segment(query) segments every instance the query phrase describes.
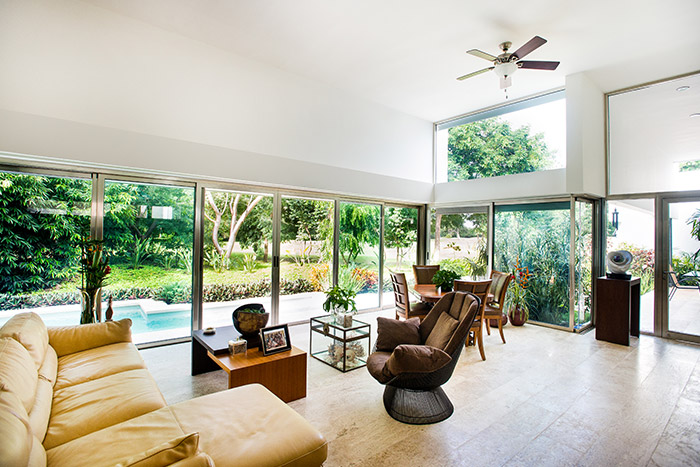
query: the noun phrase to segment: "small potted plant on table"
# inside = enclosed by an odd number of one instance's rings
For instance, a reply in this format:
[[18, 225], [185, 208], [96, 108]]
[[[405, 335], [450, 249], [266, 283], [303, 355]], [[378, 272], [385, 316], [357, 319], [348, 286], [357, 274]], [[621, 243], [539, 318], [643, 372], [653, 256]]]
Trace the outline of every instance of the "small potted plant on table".
[[329, 312], [335, 317], [336, 323], [344, 327], [348, 327], [352, 325], [352, 317], [357, 311], [355, 300], [356, 292], [351, 289], [339, 286], [335, 286], [325, 292], [326, 296], [326, 300], [323, 304], [324, 311]]
[[433, 284], [435, 284], [439, 292], [452, 292], [454, 285], [454, 281], [460, 278], [459, 274], [453, 271], [445, 269], [441, 269], [436, 271], [432, 279]]

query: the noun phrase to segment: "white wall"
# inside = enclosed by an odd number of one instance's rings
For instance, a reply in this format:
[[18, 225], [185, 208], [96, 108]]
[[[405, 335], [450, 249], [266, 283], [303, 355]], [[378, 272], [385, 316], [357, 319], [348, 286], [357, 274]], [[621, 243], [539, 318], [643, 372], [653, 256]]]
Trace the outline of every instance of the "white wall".
[[605, 152], [604, 95], [594, 82], [583, 73], [577, 73], [566, 77], [567, 122], [567, 192], [577, 194], [590, 194], [602, 197], [606, 195], [605, 178]]
[[[429, 201], [432, 170], [432, 123], [357, 98], [302, 78], [84, 3], [70, 0], [3, 0], [0, 4], [0, 106], [3, 128], [0, 151], [5, 151], [199, 175], [213, 175], [226, 179], [258, 181], [320, 189], [336, 186], [338, 191], [373, 196], [387, 191], [376, 185], [396, 183], [398, 179], [416, 180], [411, 200]], [[48, 131], [55, 145], [43, 144], [47, 137]], [[115, 147], [129, 150], [115, 157]], [[178, 154], [159, 152], [168, 146]], [[376, 174], [363, 179], [361, 172]]]

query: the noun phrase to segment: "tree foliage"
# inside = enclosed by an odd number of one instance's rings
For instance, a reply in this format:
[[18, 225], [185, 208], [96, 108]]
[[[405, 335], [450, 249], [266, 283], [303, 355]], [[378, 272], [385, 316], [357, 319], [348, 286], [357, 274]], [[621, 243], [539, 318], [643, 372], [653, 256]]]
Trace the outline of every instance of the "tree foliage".
[[89, 206], [91, 194], [90, 182], [73, 179], [0, 173], [0, 293], [18, 293], [35, 291], [50, 287], [75, 274], [80, 253], [80, 240], [89, 234]]
[[406, 253], [417, 241], [417, 232], [418, 228], [417, 209], [413, 208], [403, 208], [387, 207], [385, 210], [385, 223], [384, 240], [386, 249], [395, 249], [397, 266], [400, 265], [402, 260]]
[[449, 129], [448, 148], [448, 181], [466, 180], [529, 172], [545, 169], [551, 164], [553, 157], [543, 140], [543, 134], [531, 134], [528, 125], [513, 130], [509, 123], [498, 118], [489, 118]]
[[344, 264], [351, 264], [356, 262], [357, 258], [363, 251], [365, 246], [377, 246], [379, 242], [380, 207], [376, 205], [371, 205], [351, 203], [341, 203], [340, 212], [340, 224], [339, 253]]

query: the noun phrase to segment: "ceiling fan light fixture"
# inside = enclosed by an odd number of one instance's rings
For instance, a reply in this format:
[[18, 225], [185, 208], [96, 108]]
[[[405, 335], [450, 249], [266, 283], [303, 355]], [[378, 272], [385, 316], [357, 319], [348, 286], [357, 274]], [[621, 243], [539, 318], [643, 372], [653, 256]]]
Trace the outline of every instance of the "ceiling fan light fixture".
[[500, 63], [495, 66], [494, 71], [499, 78], [500, 84], [500, 88], [504, 89], [512, 85], [512, 81], [511, 79], [512, 75], [518, 68], [515, 62], [510, 62], [506, 63]]

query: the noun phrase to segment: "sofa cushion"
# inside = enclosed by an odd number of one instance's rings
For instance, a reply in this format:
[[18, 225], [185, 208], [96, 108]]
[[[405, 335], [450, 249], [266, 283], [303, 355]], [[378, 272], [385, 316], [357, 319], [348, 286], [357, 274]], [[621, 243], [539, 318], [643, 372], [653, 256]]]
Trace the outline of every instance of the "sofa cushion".
[[43, 445], [48, 449], [95, 431], [124, 421], [165, 406], [165, 402], [150, 374], [144, 369], [136, 369], [110, 375], [105, 377], [60, 389], [55, 391], [50, 422]]
[[7, 323], [0, 328], [0, 337], [12, 337], [25, 347], [34, 361], [37, 369], [41, 366], [48, 346], [48, 335], [46, 326], [38, 314], [29, 312], [15, 314]]
[[29, 413], [34, 403], [34, 398], [36, 391], [38, 377], [37, 366], [26, 348], [13, 338], [9, 337], [0, 338], [0, 390], [11, 392], [17, 396], [22, 403], [26, 413]]
[[405, 321], [381, 317], [377, 317], [377, 330], [376, 349], [382, 351], [391, 351], [397, 346], [403, 344], [420, 344], [420, 334], [419, 330], [420, 318], [411, 318]]
[[136, 347], [130, 342], [120, 342], [73, 353], [60, 357], [58, 361], [60, 368], [56, 381], [55, 390], [97, 379], [124, 371], [147, 368]]
[[20, 399], [13, 393], [5, 391], [0, 391], [0, 453], [2, 453], [0, 460], [2, 465], [11, 467], [18, 466], [24, 467], [28, 465], [33, 442], [33, 438], [24, 407]]
[[102, 467], [113, 466], [121, 459], [128, 459], [161, 444], [185, 434], [168, 406], [162, 408], [91, 433], [63, 444], [47, 450], [48, 466], [85, 467]]
[[184, 459], [172, 464], [171, 467], [215, 467], [212, 459], [205, 453], [200, 451], [194, 456]]
[[435, 325], [425, 341], [425, 345], [426, 345], [440, 349], [444, 349], [457, 328], [459, 321], [451, 316], [448, 312], [443, 312], [439, 317]]
[[[200, 432], [200, 449], [208, 454], [217, 466], [235, 465], [239, 467], [321, 465], [327, 457], [327, 443], [324, 437], [301, 416], [260, 384], [251, 384], [200, 397], [169, 406], [184, 432]], [[205, 421], [202, 414], [206, 414]]]
[[168, 466], [176, 462], [195, 455], [197, 451], [199, 442], [199, 433], [191, 433], [173, 439], [156, 446], [146, 451], [131, 457], [125, 461], [117, 464], [117, 467], [161, 467]]
[[88, 324], [77, 326], [53, 327], [48, 328], [49, 343], [55, 350], [59, 357], [69, 354], [119, 342], [131, 342], [131, 319], [122, 319], [124, 320]]
[[438, 370], [451, 361], [451, 357], [446, 353], [440, 349], [424, 345], [400, 345], [395, 348], [390, 357], [386, 362], [383, 371], [384, 375], [389, 379], [404, 373], [426, 373]]

